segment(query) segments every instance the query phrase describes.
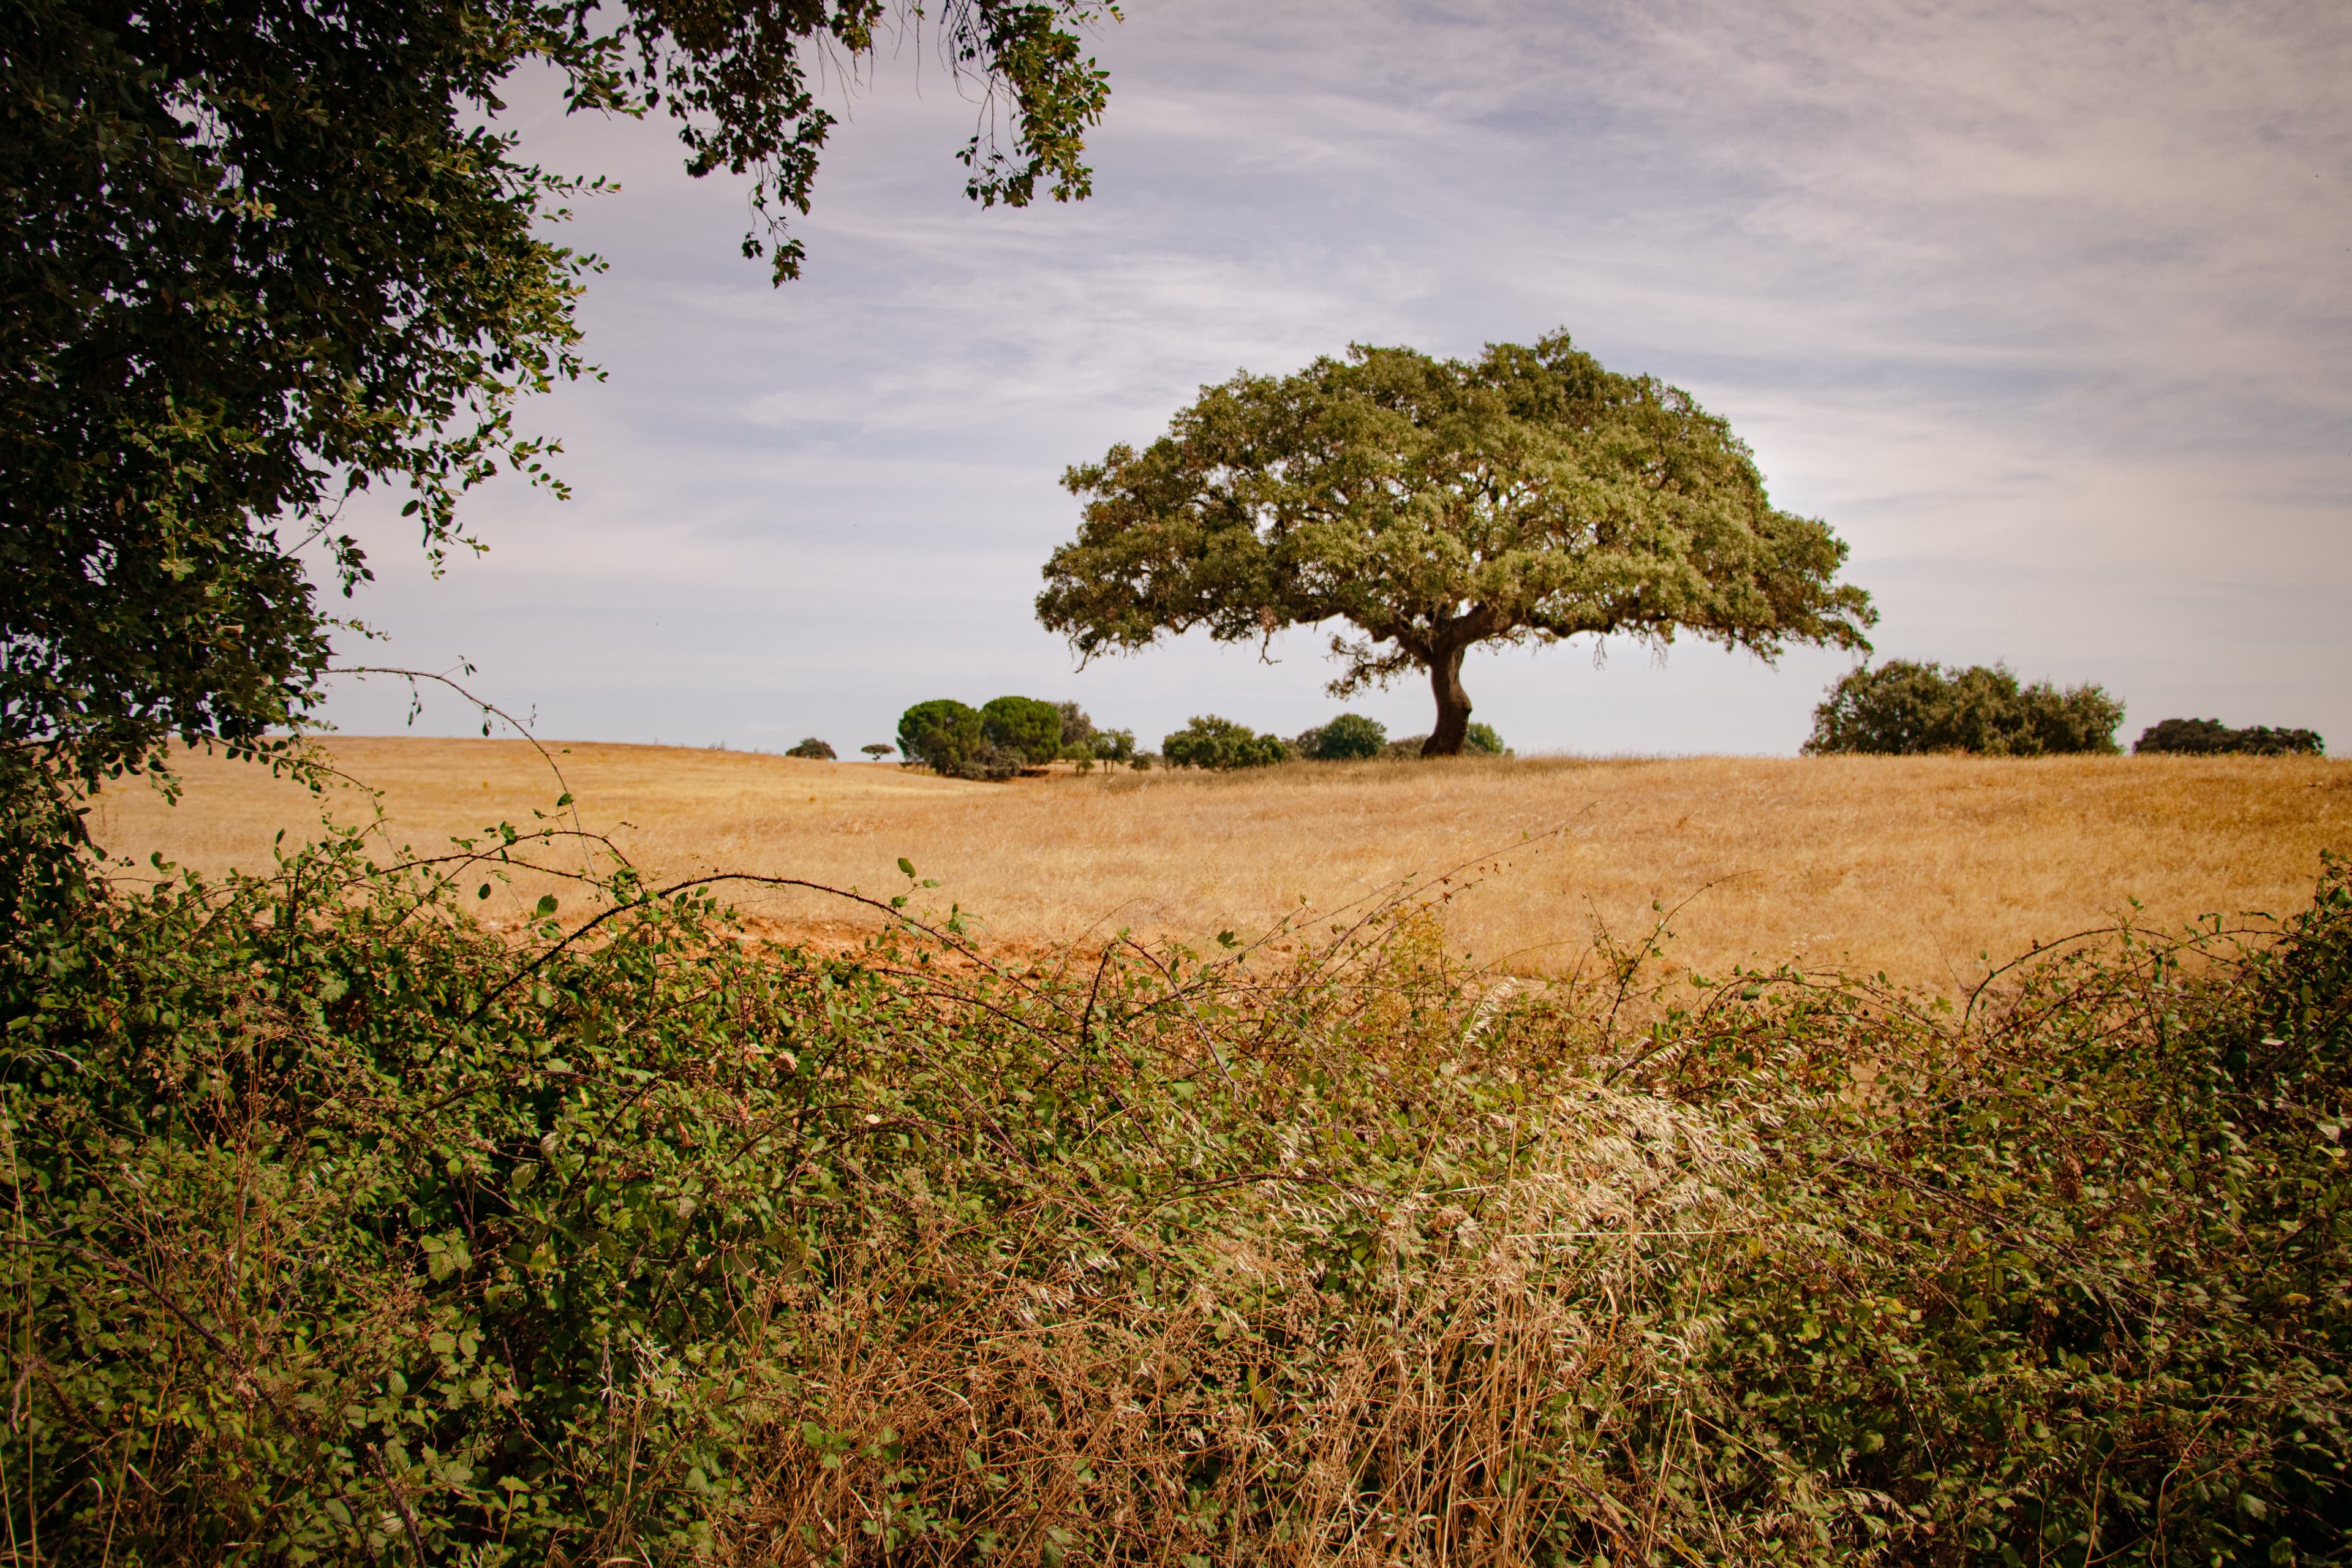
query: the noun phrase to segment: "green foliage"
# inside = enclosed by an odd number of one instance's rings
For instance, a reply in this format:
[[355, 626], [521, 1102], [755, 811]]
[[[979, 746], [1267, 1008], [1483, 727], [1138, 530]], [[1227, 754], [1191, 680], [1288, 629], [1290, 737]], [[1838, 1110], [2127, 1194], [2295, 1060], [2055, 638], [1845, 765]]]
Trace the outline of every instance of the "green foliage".
[[836, 753], [828, 742], [815, 737], [806, 737], [784, 752], [787, 756], [804, 759], [832, 761], [836, 760]]
[[1497, 731], [1491, 725], [1482, 722], [1472, 722], [1466, 729], [1465, 748], [1465, 753], [1480, 755], [1508, 755], [1509, 751]]
[[2232, 729], [2214, 720], [2168, 719], [2146, 729], [2131, 749], [2137, 753], [2293, 755], [2325, 755], [2325, 742], [2316, 732], [2306, 729], [2276, 729], [2262, 726]]
[[1134, 735], [1132, 730], [1097, 731], [1091, 742], [1091, 753], [1094, 760], [1106, 763], [1132, 763], [1136, 758]]
[[983, 737], [992, 745], [1016, 754], [1026, 765], [1040, 766], [1060, 756], [1064, 742], [1063, 713], [1055, 704], [1024, 697], [1006, 696], [992, 700], [981, 710]]
[[16, 1376], [0, 1459], [14, 1552], [73, 1563], [345, 1561], [1251, 1563], [1276, 1560], [1541, 1563], [2322, 1563], [2352, 1552], [2352, 868], [2330, 861], [2311, 908], [2273, 934], [2212, 923], [2186, 943], [2125, 930], [2034, 953], [1958, 1005], [1822, 974], [1654, 973], [1664, 938], [1600, 942], [1580, 978], [1544, 987], [1459, 967], [1433, 904], [1389, 900], [1200, 954], [1115, 943], [1084, 965], [1007, 969], [908, 909], [916, 877], [866, 949], [829, 959], [753, 942], [702, 889], [597, 878], [509, 941], [465, 917], [474, 884], [572, 841], [508, 829], [407, 869], [372, 869], [351, 837], [289, 857], [269, 879], [100, 889], [50, 906], [0, 952], [0, 1310]]
[[1842, 753], [1914, 754], [1949, 752], [2012, 756], [2117, 752], [2114, 732], [2124, 718], [2124, 705], [2093, 683], [2060, 689], [2044, 681], [2022, 687], [2004, 665], [1948, 671], [1938, 664], [1891, 659], [1874, 669], [1863, 665], [1840, 679], [1815, 710], [1813, 730], [1802, 749], [1807, 755]]
[[1096, 759], [1097, 729], [1091, 718], [1076, 700], [1066, 700], [1055, 705], [1060, 722], [1061, 745], [1058, 755], [1065, 760], [1090, 763]]
[[898, 749], [909, 762], [925, 764], [945, 776], [961, 776], [985, 745], [980, 711], [959, 701], [943, 699], [917, 703], [903, 713], [898, 727]]
[[1196, 767], [1221, 771], [1271, 765], [1291, 759], [1288, 745], [1275, 734], [1260, 734], [1233, 721], [1213, 715], [1190, 718], [1184, 730], [1164, 737], [1161, 755], [1169, 767]]
[[1051, 556], [1036, 613], [1083, 657], [1139, 649], [1198, 626], [1221, 641], [1261, 640], [1286, 626], [1348, 622], [1361, 637], [1331, 644], [1346, 668], [1330, 687], [1338, 696], [1425, 669], [1439, 708], [1433, 752], [1461, 751], [1471, 708], [1459, 676], [1470, 647], [1623, 635], [1664, 647], [1683, 632], [1772, 658], [1791, 642], [1867, 648], [1868, 595], [1834, 581], [1847, 550], [1822, 523], [1773, 509], [1748, 447], [1685, 394], [1653, 380], [1610, 374], [1558, 331], [1531, 347], [1492, 345], [1475, 362], [1440, 361], [1408, 349], [1353, 347], [1345, 362], [1324, 358], [1289, 378], [1238, 375], [1177, 413], [1169, 434], [1140, 451], [1124, 445], [1064, 476], [1085, 507], [1079, 535]]
[[[9, 1318], [45, 1368], [42, 1422], [13, 1449], [16, 1541], [38, 1529], [56, 1561], [207, 1562], [232, 1538], [267, 1562], [393, 1556], [495, 1563], [599, 1555], [624, 1540], [674, 1553], [693, 1549], [742, 1483], [742, 1382], [761, 1352], [744, 1282], [753, 1250], [773, 1246], [793, 1180], [766, 1135], [739, 1131], [798, 1101], [780, 1020], [754, 1016], [775, 992], [711, 994], [696, 957], [710, 909], [690, 898], [640, 907], [595, 957], [539, 964], [451, 914], [453, 879], [373, 875], [350, 842], [289, 861], [279, 879], [213, 889], [170, 881], [36, 931], [5, 972], [6, 1155], [16, 1214]], [[542, 941], [556, 934], [552, 898], [540, 905]], [[498, 849], [463, 863], [498, 869]]]
[[[171, 0], [125, 9], [28, 0], [0, 13], [0, 80], [9, 127], [0, 153], [0, 745], [74, 784], [159, 764], [172, 735], [256, 753], [318, 701], [331, 632], [299, 553], [315, 542], [346, 595], [371, 574], [336, 517], [351, 491], [385, 483], [403, 490], [436, 570], [450, 549], [472, 544], [456, 521], [459, 497], [501, 470], [543, 483], [552, 444], [517, 431], [514, 400], [583, 373], [573, 306], [593, 261], [543, 237], [583, 184], [518, 161], [499, 94], [518, 69], [552, 69], [574, 109], [638, 114], [659, 107], [677, 120], [690, 173], [749, 175], [756, 220], [745, 254], [772, 252], [778, 280], [797, 274], [802, 247], [782, 232], [785, 214], [804, 211], [834, 116], [818, 105], [814, 71], [866, 53], [890, 9], [878, 0], [741, 5], [647, 0], [600, 9], [560, 0], [354, 0], [329, 8], [281, 0], [229, 7]], [[982, 88], [1010, 146], [976, 139], [964, 152], [975, 199], [1025, 204], [1044, 179], [1057, 200], [1087, 194], [1081, 132], [1100, 116], [1108, 88], [1074, 31], [1102, 13], [1079, 0], [965, 0], [931, 15], [954, 68]]]
[[1317, 729], [1310, 730], [1294, 740], [1291, 746], [1301, 755], [1318, 761], [1341, 761], [1365, 759], [1378, 755], [1386, 742], [1385, 727], [1376, 721], [1352, 713], [1343, 713]]
[[895, 748], [890, 743], [876, 742], [864, 745], [859, 750], [870, 759], [877, 762], [892, 753]]
[[1780, 1001], [1705, 1029], [1667, 1021], [1688, 1043], [1656, 1080], [1689, 1103], [1770, 1105], [1764, 1194], [1780, 1246], [1746, 1246], [1725, 1284], [1718, 1375], [1799, 1461], [1890, 1502], [1898, 1561], [2335, 1562], [2352, 1546], [2352, 1434], [2345, 1376], [2352, 1349], [2352, 1244], [2344, 1131], [2352, 1111], [2352, 880], [2332, 861], [2313, 906], [2274, 943], [2239, 952], [2220, 921], [2186, 950], [2134, 933], [2042, 956], [1973, 998], [1956, 1026], [1853, 984], [1831, 993], [1785, 983]]

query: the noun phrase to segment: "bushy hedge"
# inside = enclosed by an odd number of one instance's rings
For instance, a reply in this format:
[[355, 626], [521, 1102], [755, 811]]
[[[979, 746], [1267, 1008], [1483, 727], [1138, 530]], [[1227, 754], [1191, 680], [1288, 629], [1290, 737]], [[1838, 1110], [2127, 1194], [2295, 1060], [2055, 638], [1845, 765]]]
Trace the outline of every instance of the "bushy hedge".
[[1862, 666], [1840, 679], [1815, 710], [1813, 729], [1802, 749], [1806, 754], [1841, 753], [1915, 754], [1953, 752], [2000, 756], [2117, 752], [2114, 732], [2124, 718], [2124, 705], [2093, 683], [2060, 689], [2044, 681], [2024, 686], [2002, 665], [1947, 671], [1940, 664], [1892, 659], [1875, 668]]
[[1375, 720], [1351, 713], [1343, 713], [1326, 723], [1302, 732], [1288, 742], [1296, 755], [1317, 761], [1347, 761], [1369, 759], [1379, 755], [1387, 742], [1385, 727]]
[[2135, 753], [2294, 755], [2325, 755], [2325, 742], [2317, 732], [2305, 729], [2276, 729], [2261, 726], [2233, 729], [2214, 720], [2169, 719], [2145, 729], [2132, 749]]
[[[1509, 752], [1502, 739], [1490, 724], [1475, 721], [1466, 727], [1463, 755], [1508, 755]], [[1391, 760], [1416, 760], [1422, 757], [1428, 735], [1415, 735], [1388, 742], [1378, 754]]]
[[945, 775], [959, 776], [984, 744], [980, 711], [954, 700], [942, 699], [919, 702], [904, 711], [898, 726], [898, 749], [909, 763], [924, 764]]
[[898, 747], [909, 762], [920, 763], [943, 776], [1002, 781], [1055, 760], [1065, 752], [1066, 720], [1073, 715], [1091, 736], [1092, 724], [1075, 704], [1055, 704], [1020, 696], [1003, 696], [977, 710], [954, 700], [936, 700], [917, 704], [904, 713], [898, 726]]
[[1790, 973], [1648, 979], [1654, 943], [1608, 942], [1580, 980], [1546, 988], [1454, 968], [1434, 909], [1397, 901], [1207, 959], [1168, 947], [1003, 971], [939, 926], [832, 960], [750, 942], [700, 888], [650, 897], [621, 873], [585, 918], [550, 908], [520, 944], [465, 918], [474, 882], [531, 845], [502, 837], [467, 857], [398, 873], [371, 870], [351, 840], [291, 858], [276, 879], [68, 900], [20, 924], [0, 954], [12, 1417], [0, 1431], [11, 1534], [58, 1563], [603, 1562], [1616, 1563], [2323, 1563], [2351, 1552], [2352, 888], [2340, 863], [2280, 938], [2241, 948], [2218, 927], [2187, 946], [2128, 931], [2039, 954], [1954, 1011], [1878, 985]]
[[1064, 737], [1064, 713], [1055, 704], [1026, 697], [1006, 696], [992, 700], [981, 710], [983, 737], [992, 745], [1017, 755], [1026, 766], [1042, 766], [1060, 756]]
[[[1394, 760], [1419, 757], [1428, 738], [1424, 735], [1389, 741], [1383, 724], [1362, 716], [1346, 712], [1325, 724], [1303, 732], [1287, 742], [1293, 754], [1318, 761], [1342, 761], [1381, 758]], [[1463, 753], [1469, 755], [1506, 755], [1509, 752], [1492, 725], [1475, 721], [1467, 727]]]
[[1167, 766], [1227, 770], [1272, 765], [1291, 760], [1291, 749], [1281, 738], [1271, 733], [1260, 734], [1223, 717], [1210, 715], [1192, 717], [1185, 729], [1164, 737], [1161, 753]]

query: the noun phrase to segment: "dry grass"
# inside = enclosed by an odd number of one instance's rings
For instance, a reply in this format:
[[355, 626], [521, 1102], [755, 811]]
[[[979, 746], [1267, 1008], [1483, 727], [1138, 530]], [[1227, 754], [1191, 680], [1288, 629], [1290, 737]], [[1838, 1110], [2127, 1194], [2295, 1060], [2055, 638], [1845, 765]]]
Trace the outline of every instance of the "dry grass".
[[[1198, 941], [1223, 927], [1259, 931], [1302, 907], [1327, 911], [1402, 878], [1479, 859], [1490, 868], [1448, 911], [1451, 937], [1480, 960], [1541, 973], [1587, 954], [1595, 918], [1625, 933], [1651, 920], [1650, 904], [1695, 897], [1675, 922], [1674, 957], [1703, 971], [1791, 960], [1847, 967], [1948, 990], [1982, 973], [1979, 952], [2001, 958], [2141, 908], [2140, 920], [2171, 927], [2205, 913], [2301, 908], [2326, 848], [2352, 849], [2352, 763], [2315, 759], [1522, 759], [1284, 767], [1244, 775], [1066, 776], [995, 786], [935, 779], [886, 767], [670, 748], [573, 743], [558, 759], [588, 826], [609, 830], [638, 866], [674, 876], [722, 868], [895, 892], [905, 856], [1003, 942], [1052, 943], [1126, 928]], [[521, 742], [341, 738], [331, 748], [341, 768], [381, 791], [393, 839], [424, 848], [550, 805], [561, 786]], [[205, 872], [268, 867], [272, 835], [315, 826], [317, 803], [253, 770], [195, 756], [176, 810], [136, 784], [107, 791], [93, 819], [101, 844], [143, 859], [151, 848]], [[745, 897], [745, 904], [804, 934], [838, 931], [845, 909], [811, 896]], [[517, 880], [488, 906], [509, 919], [543, 887]], [[341, 821], [366, 821], [366, 797], [352, 790], [329, 804]]]

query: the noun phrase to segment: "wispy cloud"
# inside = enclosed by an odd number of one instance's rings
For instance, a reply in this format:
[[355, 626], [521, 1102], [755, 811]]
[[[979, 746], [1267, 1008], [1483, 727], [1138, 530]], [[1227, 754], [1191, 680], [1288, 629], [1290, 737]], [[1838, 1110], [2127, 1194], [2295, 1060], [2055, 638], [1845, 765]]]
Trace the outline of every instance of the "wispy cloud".
[[[533, 152], [553, 163], [622, 174], [625, 194], [584, 205], [574, 237], [612, 258], [583, 317], [612, 381], [569, 390], [531, 415], [568, 438], [572, 506], [496, 490], [476, 512], [495, 553], [427, 586], [388, 526], [374, 616], [417, 661], [465, 651], [562, 732], [679, 739], [886, 730], [899, 707], [930, 694], [1070, 693], [1151, 736], [1209, 707], [1289, 729], [1328, 710], [1317, 638], [1287, 638], [1270, 669], [1243, 652], [1186, 646], [1076, 675], [1028, 616], [1038, 564], [1075, 521], [1061, 468], [1154, 433], [1200, 384], [1377, 340], [1457, 353], [1565, 324], [1609, 363], [1685, 384], [1754, 443], [1780, 502], [1825, 517], [1854, 545], [1853, 574], [1881, 598], [1885, 649], [2104, 681], [2131, 701], [2135, 724], [2179, 712], [2318, 726], [2350, 743], [2352, 542], [2352, 10], [2304, 5], [1822, 0], [1769, 8], [1710, 0], [1429, 5], [1137, 0], [1098, 42], [1116, 85], [1093, 203], [1008, 213], [965, 208], [952, 159], [973, 114], [931, 61], [885, 60], [841, 132], [809, 221], [810, 278], [777, 292], [735, 255], [740, 195], [682, 179], [658, 131], [524, 112]], [[1683, 652], [1659, 669], [1559, 653], [1496, 657], [1473, 668], [1479, 710], [1526, 747], [1790, 750], [1835, 658], [1804, 655], [1780, 670]], [[396, 719], [392, 701], [354, 695], [336, 711], [361, 728]], [[1425, 698], [1403, 689], [1379, 701], [1393, 727], [1420, 729]]]

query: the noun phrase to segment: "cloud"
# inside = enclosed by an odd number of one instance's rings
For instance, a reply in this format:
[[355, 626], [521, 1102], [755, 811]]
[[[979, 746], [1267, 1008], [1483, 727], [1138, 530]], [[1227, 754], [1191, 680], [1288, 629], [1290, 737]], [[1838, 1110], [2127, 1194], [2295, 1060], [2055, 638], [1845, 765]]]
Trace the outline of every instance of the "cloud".
[[[2352, 586], [2352, 310], [2343, 283], [2352, 249], [2352, 11], [2295, 5], [1820, 0], [1767, 8], [1714, 0], [1424, 5], [1139, 0], [1097, 42], [1115, 84], [1093, 202], [1012, 212], [970, 209], [953, 160], [974, 110], [919, 50], [881, 61], [835, 139], [808, 220], [808, 278], [777, 291], [734, 248], [748, 217], [739, 190], [678, 176], [673, 142], [651, 126], [553, 116], [545, 94], [517, 93], [527, 151], [555, 166], [620, 174], [624, 194], [584, 202], [568, 237], [610, 258], [582, 318], [611, 380], [566, 389], [527, 416], [566, 438], [570, 506], [494, 487], [474, 514], [494, 553], [427, 584], [396, 524], [373, 525], [382, 590], [362, 609], [419, 663], [463, 651], [567, 734], [671, 738], [886, 730], [900, 706], [940, 690], [1069, 692], [1150, 736], [1207, 707], [1287, 729], [1327, 711], [1318, 637], [1286, 640], [1279, 666], [1189, 643], [1079, 674], [1029, 617], [1038, 564], [1076, 521], [1061, 468], [1156, 432], [1198, 385], [1374, 340], [1456, 353], [1566, 324], [1609, 364], [1684, 384], [1754, 444], [1780, 503], [1831, 521], [1885, 612], [1882, 647], [2109, 684], [2142, 721], [2189, 711], [2352, 734], [2343, 597]], [[1474, 662], [1473, 696], [1522, 748], [1792, 751], [1835, 657], [1794, 656], [1780, 670], [1679, 651], [1662, 670], [1564, 651]], [[356, 694], [334, 711], [362, 729], [397, 721], [393, 702]], [[1400, 688], [1382, 717], [1411, 731], [1424, 697]]]

